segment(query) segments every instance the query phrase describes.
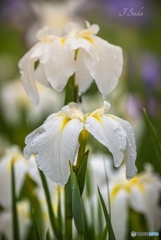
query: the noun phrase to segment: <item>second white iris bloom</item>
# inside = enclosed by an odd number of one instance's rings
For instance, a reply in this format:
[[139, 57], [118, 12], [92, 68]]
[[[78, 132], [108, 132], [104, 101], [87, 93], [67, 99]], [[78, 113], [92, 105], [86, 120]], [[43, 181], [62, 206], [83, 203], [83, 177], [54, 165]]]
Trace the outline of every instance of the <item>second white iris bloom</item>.
[[[75, 80], [79, 87], [79, 92], [85, 92], [91, 84], [94, 78], [99, 90], [102, 94], [104, 96], [108, 95], [116, 86], [122, 71], [123, 61], [122, 49], [119, 47], [109, 43], [96, 35], [98, 33], [99, 29], [98, 25], [91, 25], [87, 22], [87, 28], [83, 29], [77, 24], [69, 24], [66, 28], [66, 35], [62, 36], [56, 36], [51, 33], [47, 27], [39, 31], [37, 35], [39, 42], [30, 49], [19, 62], [19, 66], [24, 88], [28, 95], [30, 100], [35, 104], [39, 104], [39, 97], [36, 86], [36, 80], [37, 80], [46, 86], [52, 86], [55, 90], [59, 92], [63, 90], [69, 78], [75, 73]], [[35, 69], [35, 63], [39, 61], [39, 66]]]
[[66, 184], [70, 174], [69, 165], [69, 161], [74, 164], [79, 145], [78, 139], [80, 134], [83, 129], [87, 130], [91, 134], [102, 144], [107, 147], [112, 154], [114, 159], [114, 166], [119, 167], [124, 158], [124, 153], [125, 151], [126, 165], [126, 176], [129, 180], [136, 174], [137, 170], [135, 166], [136, 152], [135, 140], [133, 130], [129, 123], [113, 115], [106, 114], [110, 107], [109, 102], [104, 102], [104, 106], [102, 108], [98, 109], [90, 114], [84, 114], [81, 108], [78, 104], [72, 102], [65, 106], [60, 111], [49, 116], [42, 126], [41, 126], [28, 135], [25, 140], [26, 146], [24, 150], [25, 156], [28, 160], [33, 153], [35, 156], [37, 166], [43, 171], [45, 175], [53, 181], [63, 186]]

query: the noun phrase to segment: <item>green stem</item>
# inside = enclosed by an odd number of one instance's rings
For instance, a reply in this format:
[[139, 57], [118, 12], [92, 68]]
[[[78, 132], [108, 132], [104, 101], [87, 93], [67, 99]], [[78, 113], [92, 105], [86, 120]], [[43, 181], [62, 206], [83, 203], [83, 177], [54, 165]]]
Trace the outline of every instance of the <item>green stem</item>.
[[56, 218], [52, 208], [52, 204], [51, 202], [50, 195], [48, 187], [45, 176], [44, 175], [42, 171], [40, 169], [39, 172], [42, 183], [46, 198], [48, 210], [50, 221], [52, 228], [54, 233], [57, 238], [57, 239], [61, 240], [62, 239], [62, 235], [61, 228]]
[[77, 103], [78, 101], [78, 85], [75, 84], [75, 75], [72, 75], [68, 81], [67, 85], [66, 86], [66, 90], [65, 101], [65, 105], [66, 105], [71, 102], [73, 102], [73, 101]]
[[84, 238], [82, 235], [78, 234], [78, 240], [83, 240]]
[[16, 197], [15, 182], [14, 164], [14, 160], [13, 158], [11, 165], [11, 177], [12, 193], [12, 216], [13, 232], [13, 238], [14, 240], [18, 240], [20, 239], [19, 232], [18, 214], [17, 212], [16, 201], [17, 200]]
[[78, 170], [82, 160], [86, 151], [86, 145], [89, 134], [89, 132], [87, 132], [84, 128], [80, 134], [79, 139], [79, 143], [80, 145], [78, 153], [77, 162], [75, 168], [75, 170]]
[[71, 183], [70, 176], [68, 180], [68, 181], [65, 186], [65, 239], [68, 240], [68, 239], [72, 240], [72, 220], [73, 216], [72, 211], [72, 198], [71, 187]]
[[[72, 220], [73, 216], [72, 209], [72, 198], [71, 187], [71, 183], [70, 176], [67, 183], [65, 186], [65, 239], [68, 240], [72, 240]], [[66, 86], [65, 104], [66, 105], [73, 101], [77, 103], [78, 101], [78, 86], [75, 85], [75, 75], [73, 74], [68, 81], [68, 82]]]

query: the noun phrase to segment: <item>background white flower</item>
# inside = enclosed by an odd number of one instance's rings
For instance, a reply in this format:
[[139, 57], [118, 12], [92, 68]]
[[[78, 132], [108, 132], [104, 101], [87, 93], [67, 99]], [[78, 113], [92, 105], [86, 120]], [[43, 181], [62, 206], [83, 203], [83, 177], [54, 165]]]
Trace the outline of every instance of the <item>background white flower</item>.
[[[117, 173], [116, 173], [111, 181], [110, 189], [111, 197], [111, 202], [112, 222], [117, 239], [121, 240], [125, 239], [125, 235], [127, 232], [126, 228], [128, 219], [128, 212], [129, 206], [137, 212], [143, 213], [146, 219], [149, 231], [158, 231], [161, 226], [161, 208], [159, 205], [159, 198], [161, 191], [161, 180], [158, 175], [154, 172], [149, 164], [142, 173], [137, 174], [134, 178], [129, 181], [126, 180], [123, 173], [125, 169], [124, 165], [121, 167]], [[125, 217], [121, 221], [118, 218], [118, 214]]]
[[[152, 166], [148, 164], [145, 166], [145, 170], [137, 175], [129, 181], [126, 180], [124, 172], [126, 167], [124, 163], [118, 170], [112, 168], [111, 160], [108, 156], [99, 154], [95, 154], [90, 157], [88, 161], [88, 169], [90, 178], [91, 190], [91, 195], [89, 198], [88, 188], [85, 188], [84, 199], [85, 203], [95, 210], [94, 218], [96, 222], [96, 226], [98, 226], [97, 218], [98, 199], [97, 190], [97, 186], [99, 186], [109, 212], [109, 202], [107, 189], [109, 184], [110, 199], [111, 215], [111, 219], [116, 239], [119, 240], [129, 239], [127, 235], [129, 214], [129, 207], [135, 211], [144, 215], [147, 226], [149, 231], [159, 231], [161, 227], [161, 208], [159, 204], [159, 200], [161, 191], [161, 179], [158, 174], [154, 172]], [[91, 222], [91, 218], [92, 212], [87, 213], [89, 217], [88, 221]], [[108, 177], [108, 183], [106, 177], [106, 172]], [[103, 218], [104, 221], [104, 215]]]
[[[26, 201], [24, 200], [17, 203], [17, 210], [18, 214], [19, 224], [20, 235], [21, 239], [26, 239], [29, 228], [31, 226], [32, 222], [32, 218], [30, 214], [30, 207], [28, 201]], [[2, 233], [8, 240], [12, 240], [13, 238], [13, 225], [12, 227], [13, 222], [12, 215], [12, 209], [10, 208], [0, 212], [0, 237]]]
[[[82, 30], [79, 24], [69, 24], [66, 28], [66, 35], [62, 36], [56, 36], [51, 33], [47, 27], [39, 31], [37, 35], [39, 42], [29, 50], [19, 62], [20, 74], [21, 72], [24, 87], [31, 101], [36, 104], [39, 102], [39, 98], [35, 83], [35, 79], [39, 81], [46, 86], [52, 86], [57, 91], [62, 91], [67, 83], [69, 77], [75, 73], [75, 78], [76, 82], [79, 86], [79, 91], [82, 92], [86, 91], [94, 79], [95, 80], [99, 90], [104, 96], [108, 95], [116, 86], [122, 71], [123, 62], [122, 49], [107, 42], [96, 35], [98, 33], [99, 29], [98, 25], [91, 25], [86, 21], [87, 29]], [[39, 64], [35, 71], [35, 62], [39, 61]]]
[[23, 152], [28, 160], [33, 152], [38, 166], [44, 173], [48, 177], [53, 181], [61, 185], [65, 185], [69, 176], [69, 160], [73, 165], [74, 163], [79, 144], [78, 142], [78, 138], [82, 130], [85, 129], [90, 133], [101, 143], [109, 149], [113, 156], [114, 160], [114, 164], [117, 168], [123, 160], [125, 150], [126, 160], [126, 178], [132, 178], [136, 173], [135, 161], [136, 159], [136, 151], [134, 134], [132, 128], [129, 123], [113, 115], [106, 114], [106, 111], [110, 108], [110, 104], [104, 101], [104, 106], [89, 114], [84, 115], [79, 105], [75, 103], [71, 103], [63, 107], [60, 112], [50, 115], [42, 126], [41, 126], [28, 135], [25, 140], [26, 146]]
[[[35, 123], [37, 124], [50, 114], [51, 112], [58, 111], [63, 104], [64, 100], [64, 92], [60, 93], [58, 93], [52, 89], [47, 88], [43, 86], [43, 85], [37, 82], [36, 85], [37, 88], [41, 97], [39, 106], [35, 106], [30, 102], [29, 102], [21, 83], [20, 79], [16, 79], [1, 85], [0, 93], [0, 97], [2, 105], [2, 115], [4, 116], [6, 123], [10, 125], [9, 126], [13, 125], [18, 125], [23, 121], [24, 121], [23, 117], [21, 113], [24, 112], [29, 122]], [[16, 93], [18, 92], [19, 94]]]
[[83, 20], [81, 16], [77, 14], [80, 7], [84, 1], [85, 0], [74, 1], [76, 0], [69, 0], [65, 2], [60, 1], [44, 2], [35, 2], [31, 4], [31, 7], [33, 11], [33, 13], [36, 19], [35, 20], [30, 27], [27, 32], [26, 36], [28, 41], [30, 45], [34, 43], [38, 40], [35, 37], [35, 32], [36, 32], [41, 28], [46, 27], [44, 26], [49, 26], [53, 33], [60, 36], [64, 34], [64, 29], [65, 25], [69, 22], [76, 22], [83, 25], [84, 20]]
[[11, 196], [11, 165], [13, 160], [14, 166], [15, 176], [15, 180], [16, 194], [18, 195], [23, 183], [23, 181], [25, 177], [25, 175], [28, 169], [28, 165], [27, 167], [28, 162], [24, 157], [19, 148], [15, 146], [13, 146], [7, 150], [5, 155], [0, 159], [0, 205], [5, 208], [10, 208], [12, 203]]
[[[0, 209], [0, 238], [3, 234], [9, 239], [13, 240], [12, 217], [12, 199], [11, 194], [12, 190], [11, 181], [11, 162], [14, 161], [15, 179], [15, 183], [17, 200], [16, 205], [17, 205], [18, 219], [21, 239], [25, 239], [33, 222], [32, 219], [31, 207], [34, 208], [36, 203], [29, 198], [25, 196], [25, 200], [22, 201], [22, 196], [24, 191], [28, 191], [30, 196], [32, 195], [37, 198], [40, 205], [40, 210], [42, 214], [42, 219], [44, 226], [42, 239], [46, 239], [46, 233], [48, 228], [52, 229], [50, 223], [47, 205], [46, 198], [40, 177], [35, 161], [33, 154], [28, 162], [20, 150], [17, 146], [13, 146], [8, 149], [6, 153], [0, 160], [0, 207], [3, 209]], [[58, 207], [58, 201], [59, 199], [63, 207], [63, 189], [58, 186], [58, 185], [47, 179], [47, 183], [50, 195], [53, 210], [57, 215]], [[23, 184], [29, 181], [33, 181], [35, 185], [32, 189], [31, 184]], [[53, 236], [53, 232], [51, 230], [51, 236]]]

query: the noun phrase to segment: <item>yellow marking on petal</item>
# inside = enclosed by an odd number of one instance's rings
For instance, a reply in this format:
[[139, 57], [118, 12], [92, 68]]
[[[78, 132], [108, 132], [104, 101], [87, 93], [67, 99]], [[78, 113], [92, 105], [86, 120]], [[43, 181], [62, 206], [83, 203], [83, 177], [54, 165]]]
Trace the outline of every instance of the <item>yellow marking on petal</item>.
[[120, 185], [120, 184], [116, 186], [112, 189], [110, 196], [111, 200], [115, 200], [114, 199], [120, 190], [123, 189], [123, 185]]
[[143, 183], [139, 177], [135, 177], [128, 182], [130, 187], [137, 186], [135, 187], [139, 187], [137, 188], [142, 192], [146, 191], [145, 190], [144, 184]]
[[22, 159], [22, 155], [21, 155], [17, 153], [15, 153], [15, 154], [8, 163], [7, 165], [8, 169], [11, 169], [11, 165], [12, 163], [15, 164], [21, 157]]
[[132, 192], [133, 187], [135, 187], [139, 189], [140, 191], [140, 192], [144, 193], [145, 192], [145, 188], [144, 184], [141, 180], [140, 177], [135, 177], [129, 181], [126, 182], [121, 184], [118, 183], [112, 190], [110, 196], [111, 194], [111, 200], [115, 200], [114, 199], [118, 193], [122, 190], [123, 190], [129, 194]]
[[71, 120], [69, 117], [65, 117], [67, 118], [64, 118], [61, 124], [61, 131], [63, 131], [68, 122]]
[[83, 36], [83, 38], [87, 40], [93, 44], [95, 44], [95, 42], [92, 37], [88, 36]]
[[94, 118], [100, 123], [102, 123], [102, 120], [100, 116], [98, 115], [93, 115]]
[[65, 43], [66, 39], [65, 37], [64, 37], [60, 39], [60, 44], [63, 45]]

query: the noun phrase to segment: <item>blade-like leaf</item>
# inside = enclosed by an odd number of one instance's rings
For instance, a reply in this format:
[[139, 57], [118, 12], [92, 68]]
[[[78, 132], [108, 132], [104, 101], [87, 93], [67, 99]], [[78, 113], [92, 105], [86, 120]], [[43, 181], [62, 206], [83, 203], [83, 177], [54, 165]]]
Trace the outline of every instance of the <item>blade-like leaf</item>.
[[51, 240], [50, 232], [49, 228], [46, 233], [46, 240]]
[[32, 209], [32, 213], [34, 225], [35, 230], [36, 240], [40, 240], [40, 235], [39, 234], [37, 225], [34, 212], [34, 209]]
[[78, 170], [76, 174], [79, 187], [80, 191], [81, 196], [82, 195], [84, 187], [85, 181], [86, 171], [87, 167], [87, 163], [89, 151], [87, 151], [84, 155]]
[[18, 216], [16, 204], [17, 201], [15, 200], [17, 200], [16, 195], [15, 184], [15, 180], [14, 165], [14, 160], [13, 158], [11, 165], [11, 178], [12, 194], [12, 215], [13, 231], [13, 239], [15, 240], [19, 240], [20, 238], [19, 233], [19, 229]]
[[71, 183], [72, 193], [72, 208], [74, 220], [76, 228], [79, 234], [79, 235], [83, 237], [84, 233], [84, 222], [83, 209], [82, 205], [80, 192], [75, 173], [74, 174], [71, 166], [70, 164]]
[[60, 188], [58, 188], [58, 204], [57, 217], [58, 221], [61, 227], [62, 225], [63, 227], [62, 215], [62, 211], [61, 207], [62, 205], [61, 201]]
[[107, 235], [108, 231], [107, 224], [104, 229], [103, 234], [101, 240], [106, 240], [107, 239]]
[[[21, 189], [19, 195], [19, 199], [20, 201], [24, 199], [28, 199], [31, 209], [31, 216], [32, 214], [32, 208], [34, 208], [34, 214], [37, 221], [37, 227], [39, 230], [39, 234], [41, 237], [44, 231], [44, 217], [42, 212], [42, 208], [41, 205], [40, 200], [36, 194], [35, 195], [35, 191], [38, 186], [38, 184], [31, 178], [29, 174], [26, 174], [24, 181], [23, 181]], [[29, 238], [33, 238], [32, 236]]]
[[48, 209], [49, 216], [51, 225], [54, 233], [56, 237], [56, 238], [61, 240], [62, 238], [62, 234], [61, 227], [56, 218], [52, 208], [52, 204], [51, 202], [50, 195], [48, 187], [45, 176], [44, 175], [42, 171], [40, 169], [39, 171], [40, 175], [44, 190], [46, 198]]
[[71, 182], [71, 178], [70, 176], [65, 186], [65, 235], [66, 239], [72, 239], [72, 220], [73, 216], [72, 209], [72, 197]]
[[113, 229], [111, 223], [109, 215], [105, 204], [102, 196], [100, 192], [99, 187], [98, 188], [99, 197], [101, 202], [101, 203], [105, 218], [109, 233], [109, 239], [112, 240], [116, 240]]
[[156, 133], [156, 131], [151, 122], [149, 118], [145, 109], [143, 109], [144, 116], [149, 130], [152, 138], [155, 150], [160, 166], [161, 166], [161, 145], [159, 141], [158, 137]]

